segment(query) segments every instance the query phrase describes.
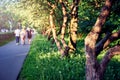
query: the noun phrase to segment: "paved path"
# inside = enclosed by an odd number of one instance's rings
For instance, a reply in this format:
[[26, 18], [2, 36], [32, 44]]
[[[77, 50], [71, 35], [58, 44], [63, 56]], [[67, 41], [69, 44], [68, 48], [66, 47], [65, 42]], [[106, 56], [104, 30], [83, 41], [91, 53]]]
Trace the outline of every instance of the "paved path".
[[24, 45], [17, 45], [15, 44], [15, 40], [11, 42], [4, 46], [0, 47], [0, 80], [16, 80], [19, 73], [22, 67], [22, 65], [27, 54], [29, 50], [30, 46], [31, 45], [27, 45], [27, 44], [23, 46]]

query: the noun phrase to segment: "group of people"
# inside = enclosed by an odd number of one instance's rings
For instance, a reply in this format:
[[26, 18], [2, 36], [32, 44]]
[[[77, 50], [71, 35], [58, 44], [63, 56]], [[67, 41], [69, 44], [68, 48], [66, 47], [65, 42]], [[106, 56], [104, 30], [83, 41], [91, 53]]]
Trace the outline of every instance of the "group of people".
[[16, 45], [19, 45], [21, 40], [21, 44], [24, 45], [25, 45], [25, 41], [26, 37], [28, 40], [28, 44], [31, 44], [32, 33], [33, 31], [29, 28], [26, 29], [24, 28], [20, 30], [18, 27], [17, 30], [16, 28], [14, 32], [16, 40]]

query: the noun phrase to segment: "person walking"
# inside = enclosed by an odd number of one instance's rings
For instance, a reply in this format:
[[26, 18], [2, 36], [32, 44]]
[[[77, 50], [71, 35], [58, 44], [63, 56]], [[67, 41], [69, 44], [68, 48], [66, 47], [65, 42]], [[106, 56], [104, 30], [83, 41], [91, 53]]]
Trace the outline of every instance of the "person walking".
[[25, 28], [23, 28], [20, 33], [21, 43], [22, 45], [26, 45], [25, 44], [26, 32]]
[[28, 44], [31, 44], [32, 32], [33, 31], [29, 28], [27, 28], [27, 34]]
[[16, 40], [16, 45], [19, 45], [20, 37], [20, 29], [18, 27], [17, 30], [16, 28], [14, 32]]

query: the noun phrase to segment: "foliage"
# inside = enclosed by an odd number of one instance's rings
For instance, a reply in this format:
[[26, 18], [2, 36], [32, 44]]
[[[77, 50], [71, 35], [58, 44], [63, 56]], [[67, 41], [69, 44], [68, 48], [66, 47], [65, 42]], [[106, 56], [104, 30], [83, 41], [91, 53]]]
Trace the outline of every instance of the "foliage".
[[[24, 25], [34, 27], [40, 31], [42, 31], [44, 27], [46, 30], [49, 25], [49, 21], [48, 20], [50, 7], [48, 6], [47, 2], [49, 2], [53, 4], [56, 4], [55, 15], [54, 15], [56, 19], [55, 20], [57, 27], [60, 27], [60, 26], [62, 22], [62, 17], [61, 6], [58, 2], [57, 0], [43, 0], [45, 1], [39, 0], [18, 0], [20, 1], [15, 0], [13, 1], [8, 1], [3, 2], [6, 4], [7, 2], [6, 8], [8, 12], [9, 13], [13, 15], [14, 20], [19, 21], [21, 21], [22, 25]], [[92, 26], [94, 25], [96, 19], [99, 14], [101, 8], [104, 2], [104, 0], [88, 0], [90, 1], [85, 0], [81, 0], [79, 6], [79, 27], [78, 32], [81, 33], [79, 32], [85, 33], [90, 31]], [[105, 33], [106, 27], [107, 26], [111, 27], [107, 30], [111, 32], [112, 29], [119, 29], [119, 22], [120, 24], [119, 16], [120, 16], [118, 12], [119, 12], [120, 8], [119, 7], [120, 3], [119, 0], [117, 0], [112, 9], [111, 15], [105, 25], [103, 30]], [[72, 0], [65, 1], [66, 3], [67, 11], [68, 15], [68, 19], [70, 19], [70, 7], [72, 3]], [[115, 17], [114, 19], [112, 18]], [[8, 4], [9, 2], [9, 6]], [[60, 28], [56, 28], [58, 29]]]
[[20, 0], [20, 2], [17, 7], [20, 11], [21, 9], [21, 13], [25, 13], [22, 15], [25, 16], [22, 20], [21, 18], [21, 23], [22, 21], [24, 26], [26, 24], [31, 26], [35, 28], [36, 28], [36, 29], [41, 31], [47, 27], [48, 27], [48, 23], [49, 25], [48, 20], [48, 15], [49, 7], [48, 9], [46, 0], [42, 1], [43, 0]]
[[[0, 7], [0, 18], [1, 16], [0, 23], [1, 21], [0, 26], [2, 28], [7, 28], [7, 29], [11, 27], [12, 27], [12, 29], [16, 27], [17, 26], [17, 22], [18, 16], [16, 16], [13, 12], [14, 9], [12, 9], [12, 11], [10, 6], [15, 6], [15, 3], [17, 3], [17, 0], [11, 0], [13, 1], [9, 0], [5, 1], [7, 0], [1, 0], [0, 3], [1, 4]], [[10, 21], [11, 23], [12, 24], [9, 23]]]
[[[2, 10], [0, 11], [4, 11], [4, 12], [7, 16], [8, 17], [14, 21], [12, 24], [16, 27], [19, 23], [23, 26], [29, 27], [33, 27], [42, 31], [41, 29], [44, 28], [44, 30], [47, 26], [48, 28], [48, 17], [49, 7], [48, 9], [46, 0], [45, 1], [39, 0], [21, 0], [17, 1], [19, 0], [9, 1], [10, 0], [5, 1], [3, 0], [3, 2], [0, 2], [0, 3], [4, 3], [6, 5], [0, 6]], [[7, 21], [2, 21], [5, 22]]]

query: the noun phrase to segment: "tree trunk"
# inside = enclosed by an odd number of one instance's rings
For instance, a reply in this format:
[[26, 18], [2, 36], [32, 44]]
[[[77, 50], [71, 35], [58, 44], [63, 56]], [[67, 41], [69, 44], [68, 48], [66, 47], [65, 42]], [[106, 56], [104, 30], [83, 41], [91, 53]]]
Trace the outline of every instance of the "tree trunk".
[[102, 9], [102, 10], [99, 17], [98, 17], [96, 22], [93, 28], [90, 32], [85, 39], [85, 47], [86, 61], [86, 80], [101, 80], [101, 75], [104, 74], [100, 72], [102, 71], [100, 71], [101, 69], [100, 65], [97, 61], [96, 50], [96, 43], [99, 36], [101, 32], [102, 27], [106, 20], [106, 19], [108, 16], [110, 12], [110, 8], [111, 6], [112, 0], [106, 0], [105, 5]]
[[66, 43], [64, 37], [65, 39], [65, 32], [67, 24], [67, 20], [68, 20], [67, 14], [66, 7], [63, 1], [61, 0], [59, 0], [62, 7], [63, 19], [63, 21], [61, 29], [61, 44], [62, 42], [64, 49], [65, 47], [63, 56], [67, 56], [68, 54], [69, 48], [67, 44]]
[[56, 4], [52, 4], [48, 2], [48, 4], [52, 9], [51, 8], [50, 13], [49, 20], [50, 18], [49, 22], [50, 20], [50, 25], [52, 32], [53, 37], [58, 49], [62, 56], [63, 53], [64, 55], [64, 52], [60, 44], [60, 43], [57, 38], [56, 33], [56, 28], [54, 22], [53, 16], [54, 14], [54, 10], [56, 6], [54, 5]]
[[76, 50], [76, 47], [77, 35], [78, 21], [78, 5], [80, 0], [73, 0], [73, 3], [71, 11], [71, 16], [70, 29], [70, 39], [69, 43], [70, 51], [72, 51]]
[[53, 36], [54, 39], [59, 51], [60, 51], [61, 54], [63, 54], [63, 51], [60, 45], [60, 43], [57, 38], [56, 33], [56, 31], [53, 19], [53, 11], [51, 11], [50, 16], [50, 25], [52, 30]]

